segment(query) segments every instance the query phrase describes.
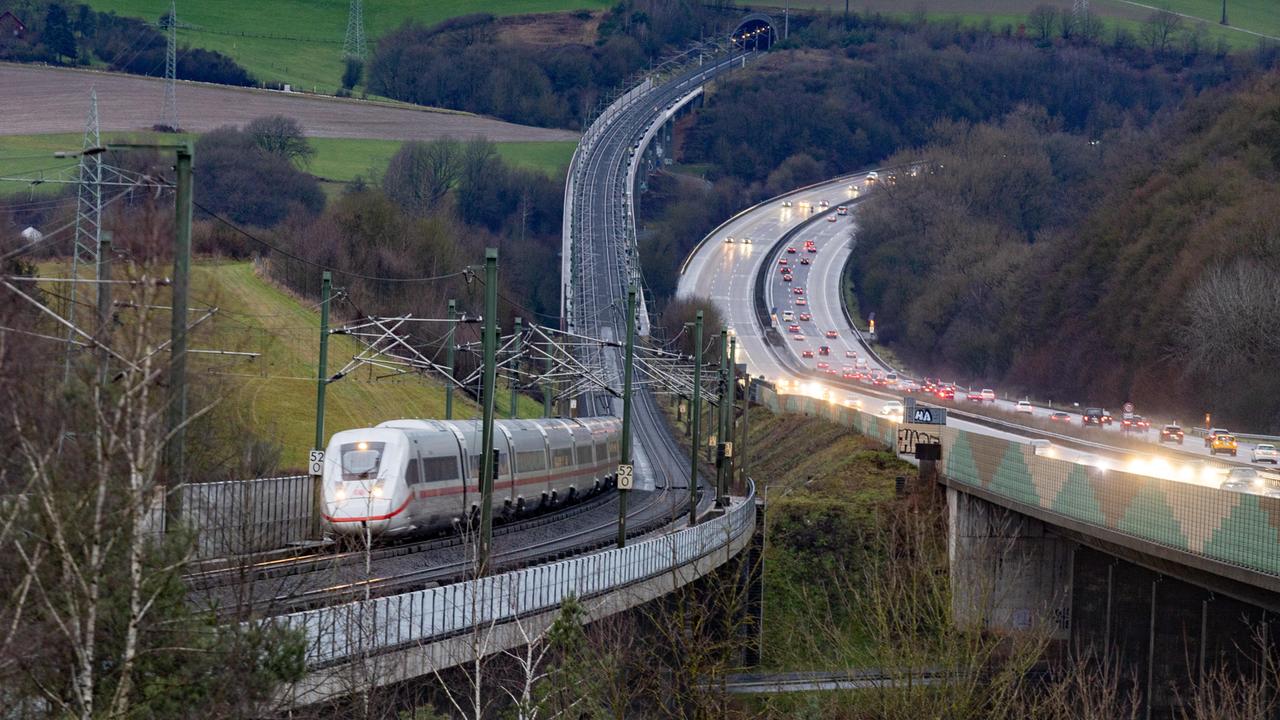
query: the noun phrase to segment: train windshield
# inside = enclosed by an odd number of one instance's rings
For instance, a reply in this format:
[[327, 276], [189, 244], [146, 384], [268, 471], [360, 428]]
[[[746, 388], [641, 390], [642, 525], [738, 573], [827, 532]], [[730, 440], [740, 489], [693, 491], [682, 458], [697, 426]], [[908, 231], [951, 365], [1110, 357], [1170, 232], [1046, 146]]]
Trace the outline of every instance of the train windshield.
[[342, 479], [348, 481], [362, 480], [376, 477], [385, 448], [385, 442], [361, 442], [357, 443], [344, 443], [341, 447], [341, 457]]

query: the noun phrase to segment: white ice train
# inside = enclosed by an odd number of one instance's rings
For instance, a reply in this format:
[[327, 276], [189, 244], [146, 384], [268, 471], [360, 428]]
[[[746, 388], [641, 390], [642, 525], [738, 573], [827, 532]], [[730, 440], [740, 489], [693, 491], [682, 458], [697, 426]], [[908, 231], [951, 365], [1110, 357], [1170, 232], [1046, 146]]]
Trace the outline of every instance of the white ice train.
[[[394, 420], [370, 428], [341, 431], [332, 436], [325, 455], [323, 478], [323, 518], [328, 529], [339, 533], [364, 534], [366, 525], [374, 535], [398, 535], [439, 530], [478, 514], [481, 497], [479, 489], [481, 433], [480, 421]], [[620, 421], [613, 418], [585, 418], [579, 419], [495, 420], [494, 446], [500, 455], [492, 505], [495, 517], [548, 507], [597, 490], [611, 482], [620, 457]]]

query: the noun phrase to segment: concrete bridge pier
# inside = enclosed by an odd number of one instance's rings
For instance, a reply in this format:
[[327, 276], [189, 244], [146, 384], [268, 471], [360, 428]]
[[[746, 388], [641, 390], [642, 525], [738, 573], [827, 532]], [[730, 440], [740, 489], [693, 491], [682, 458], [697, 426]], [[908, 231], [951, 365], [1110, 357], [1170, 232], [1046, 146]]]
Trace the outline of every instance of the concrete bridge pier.
[[1071, 624], [1072, 571], [1075, 544], [1050, 532], [1044, 523], [948, 487], [948, 547], [951, 571], [953, 617], [959, 625], [998, 632], [1010, 632], [1043, 629], [1056, 641], [1068, 640]]

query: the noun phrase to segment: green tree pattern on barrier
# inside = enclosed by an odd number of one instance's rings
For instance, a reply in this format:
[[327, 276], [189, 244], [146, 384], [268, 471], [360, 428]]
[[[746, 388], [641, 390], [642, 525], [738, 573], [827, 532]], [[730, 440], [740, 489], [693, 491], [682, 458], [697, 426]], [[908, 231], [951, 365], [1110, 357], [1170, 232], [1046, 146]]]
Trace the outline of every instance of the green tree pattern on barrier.
[[1051, 510], [1085, 522], [1105, 527], [1105, 520], [1088, 474], [1083, 466], [1072, 463], [1068, 471], [1067, 481], [1052, 503]]
[[1020, 444], [1011, 442], [1006, 444], [1004, 455], [994, 474], [989, 490], [1019, 502], [1035, 507], [1040, 505], [1039, 495], [1032, 481], [1030, 472], [1024, 461]]
[[[1255, 567], [1271, 573], [1280, 573], [1280, 560], [1275, 549], [1280, 548], [1280, 538], [1268, 515], [1260, 506], [1260, 498], [1246, 494], [1205, 544], [1205, 554], [1231, 563]], [[1270, 549], [1270, 552], [1259, 552], [1259, 549]]]
[[1123, 532], [1168, 546], [1186, 550], [1188, 546], [1188, 541], [1167, 503], [1164, 493], [1148, 485], [1140, 490], [1131, 502], [1117, 528]]

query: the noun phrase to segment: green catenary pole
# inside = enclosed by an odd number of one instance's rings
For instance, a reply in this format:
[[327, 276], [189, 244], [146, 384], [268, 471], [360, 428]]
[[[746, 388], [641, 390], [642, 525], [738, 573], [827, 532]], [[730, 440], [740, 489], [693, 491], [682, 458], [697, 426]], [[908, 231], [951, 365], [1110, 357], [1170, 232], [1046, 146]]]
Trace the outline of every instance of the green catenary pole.
[[691, 414], [692, 429], [691, 466], [689, 481], [689, 525], [696, 525], [698, 476], [698, 455], [701, 443], [701, 374], [703, 347], [703, 310], [698, 310], [696, 316], [694, 338], [694, 372]]
[[515, 420], [518, 416], [518, 383], [519, 357], [521, 350], [522, 318], [518, 317], [514, 321], [514, 329], [510, 385], [510, 400], [509, 417]]
[[498, 252], [497, 248], [487, 248], [485, 256], [485, 307], [483, 337], [483, 363], [482, 384], [483, 406], [481, 463], [482, 463], [481, 484], [480, 532], [478, 552], [478, 575], [487, 574], [491, 550], [492, 514], [492, 495], [498, 468], [494, 454], [494, 427], [496, 379], [497, 311], [497, 272]]
[[[636, 322], [636, 288], [632, 286], [627, 289], [627, 327], [624, 368], [623, 407], [620, 464], [627, 465], [631, 464], [631, 432], [632, 384]], [[619, 490], [619, 511], [617, 544], [619, 548], [626, 547], [626, 519], [628, 490]]]
[[720, 354], [721, 358], [719, 372], [719, 409], [716, 464], [717, 470], [716, 503], [717, 507], [723, 507], [726, 465], [723, 453], [728, 433], [728, 399], [729, 395], [727, 365], [728, 367], [728, 332], [727, 327], [722, 327], [720, 335]]
[[736, 366], [736, 335], [730, 335], [729, 340], [729, 361], [727, 367], [727, 380], [726, 387], [728, 391], [726, 447], [734, 449], [726, 457], [726, 479], [725, 492], [726, 496], [730, 494], [730, 489], [733, 485], [737, 466], [736, 459], [736, 448], [733, 448], [736, 438], [736, 415], [737, 403]]
[[167, 522], [175, 524], [181, 517], [182, 494], [174, 491], [186, 480], [185, 453], [185, 428], [187, 417], [186, 367], [189, 278], [191, 245], [193, 148], [189, 141], [176, 149], [176, 171], [177, 179], [175, 213], [175, 240], [173, 274], [171, 282], [172, 297], [171, 336], [167, 427], [170, 437], [167, 448]]
[[740, 458], [739, 487], [743, 489], [741, 494], [745, 494], [746, 482], [749, 476], [749, 461], [748, 454], [749, 432], [750, 397], [751, 377], [748, 373], [744, 378], [743, 408], [742, 423], [742, 432], [740, 442], [740, 449], [736, 454]]
[[446, 419], [453, 419], [453, 414], [455, 345], [455, 336], [457, 324], [457, 301], [451, 298], [448, 302], [448, 329], [446, 339], [446, 363], [448, 374], [448, 378], [446, 382], [445, 409]]
[[[319, 352], [317, 371], [315, 433], [313, 448], [318, 451], [325, 451], [324, 435], [325, 400], [328, 381], [327, 364], [332, 279], [330, 271], [324, 271], [322, 275], [320, 315]], [[314, 533], [319, 533], [320, 528], [319, 521], [320, 515], [323, 511], [322, 475], [314, 475], [312, 479], [315, 504], [312, 520]]]

